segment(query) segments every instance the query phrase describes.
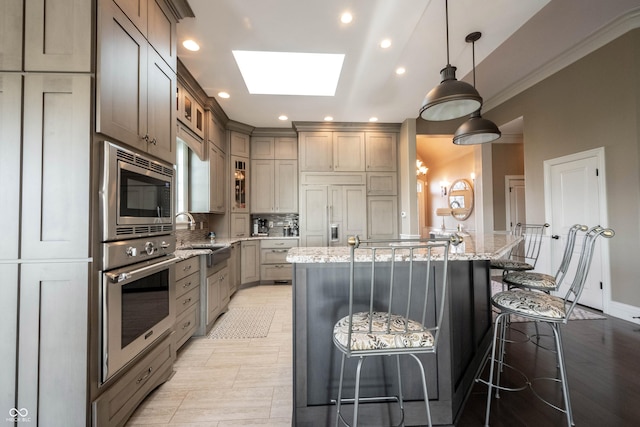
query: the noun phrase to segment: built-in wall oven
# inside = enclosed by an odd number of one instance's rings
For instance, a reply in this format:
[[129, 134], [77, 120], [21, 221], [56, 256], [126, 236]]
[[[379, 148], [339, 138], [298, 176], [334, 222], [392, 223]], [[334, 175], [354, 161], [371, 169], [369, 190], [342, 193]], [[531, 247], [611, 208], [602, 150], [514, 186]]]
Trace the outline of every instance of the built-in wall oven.
[[170, 331], [175, 320], [175, 296], [172, 284], [175, 279], [175, 255], [176, 239], [174, 234], [173, 195], [174, 170], [173, 166], [109, 142], [104, 142], [101, 160], [103, 167], [100, 185], [101, 201], [102, 263], [100, 273], [100, 350], [101, 383], [105, 383], [156, 341]]

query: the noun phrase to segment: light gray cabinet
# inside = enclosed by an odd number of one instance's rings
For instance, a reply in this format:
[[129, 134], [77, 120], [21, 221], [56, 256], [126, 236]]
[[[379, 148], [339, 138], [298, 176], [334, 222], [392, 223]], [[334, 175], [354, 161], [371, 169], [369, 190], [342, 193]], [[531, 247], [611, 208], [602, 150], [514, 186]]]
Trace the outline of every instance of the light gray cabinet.
[[24, 25], [23, 18], [23, 0], [5, 0], [0, 3], [0, 70], [7, 71], [18, 71], [22, 70], [23, 45], [23, 29]]
[[300, 172], [357, 172], [365, 170], [365, 145], [364, 132], [301, 132], [299, 138]]
[[260, 280], [260, 240], [248, 240], [241, 242], [241, 284], [245, 284], [255, 282]]
[[171, 163], [175, 163], [176, 136], [175, 119], [176, 76], [174, 72], [116, 4], [108, 0], [101, 0], [99, 4], [98, 19], [98, 59], [96, 101], [97, 105], [96, 118], [96, 131], [156, 156]]
[[240, 285], [241, 277], [241, 244], [238, 242], [232, 244], [230, 248], [231, 252], [230, 257], [227, 262], [229, 269], [229, 291], [230, 297], [236, 292]]
[[284, 159], [297, 160], [298, 156], [297, 157], [298, 150], [297, 149], [298, 143], [295, 137], [256, 136], [251, 138], [251, 159]]
[[254, 213], [297, 213], [298, 209], [298, 162], [295, 160], [252, 160], [251, 165], [251, 211]]
[[178, 99], [177, 106], [177, 119], [197, 135], [200, 139], [204, 139], [205, 135], [205, 113], [204, 109], [191, 93], [189, 93], [185, 87], [178, 83], [177, 88]]
[[231, 155], [240, 157], [249, 158], [250, 154], [250, 139], [249, 135], [244, 134], [240, 132], [235, 131], [231, 131], [230, 135]]
[[300, 191], [300, 246], [341, 246], [346, 245], [348, 236], [355, 235], [365, 235], [367, 225], [366, 205], [366, 185], [333, 185], [302, 185]]
[[388, 172], [397, 170], [397, 133], [373, 132], [365, 132], [365, 147], [366, 171], [371, 172]]
[[189, 174], [189, 210], [193, 212], [212, 213], [225, 213], [225, 205], [226, 155], [215, 144], [208, 143], [208, 160], [202, 161], [193, 150], [191, 152]]
[[397, 196], [369, 196], [367, 199], [367, 237], [370, 239], [393, 239], [398, 237], [398, 203]]
[[113, 0], [133, 23], [141, 34], [148, 40], [151, 45], [160, 55], [172, 70], [176, 71], [177, 58], [176, 31], [177, 23], [164, 0]]
[[230, 236], [235, 238], [250, 237], [250, 215], [242, 213], [240, 214], [233, 213], [229, 216], [231, 217], [230, 232]]
[[30, 155], [23, 156], [22, 175], [22, 202], [21, 257], [35, 259], [68, 258], [89, 258], [89, 219], [90, 149], [90, 123], [91, 77], [87, 75], [77, 75], [34, 74], [25, 77], [24, 100], [25, 122], [29, 125], [24, 127], [23, 150]]
[[176, 263], [175, 272], [176, 320], [174, 325], [176, 346], [178, 349], [193, 335], [197, 328], [200, 316], [200, 257], [192, 257]]
[[[90, 36], [92, 28], [92, 3], [85, 0], [58, 0], [54, 2], [43, 0], [24, 0], [24, 68], [28, 71], [87, 72], [92, 71], [92, 40]], [[3, 3], [16, 3], [16, 0], [4, 0]]]
[[207, 332], [212, 327], [215, 321], [222, 312], [226, 311], [229, 301], [229, 270], [227, 260], [216, 267], [215, 271], [207, 277], [207, 303], [206, 316]]
[[[21, 264], [19, 297], [18, 342], [13, 343], [19, 361], [17, 375], [17, 408], [27, 408], [32, 425], [49, 425], [53, 419], [57, 425], [85, 425], [88, 401], [87, 391], [88, 317], [88, 276], [89, 266], [87, 262], [25, 263]], [[7, 370], [2, 375], [12, 375]]]
[[298, 239], [261, 239], [260, 268], [260, 278], [261, 282], [269, 282], [292, 281], [292, 265], [285, 260], [289, 249], [298, 246]]

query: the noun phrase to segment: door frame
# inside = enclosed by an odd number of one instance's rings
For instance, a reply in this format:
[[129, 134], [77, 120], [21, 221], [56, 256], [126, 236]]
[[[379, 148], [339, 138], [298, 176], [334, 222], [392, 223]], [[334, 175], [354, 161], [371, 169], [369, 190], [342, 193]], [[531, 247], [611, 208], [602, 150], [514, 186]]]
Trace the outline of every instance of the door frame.
[[[598, 188], [600, 204], [600, 209], [599, 216], [601, 220], [601, 225], [607, 227], [609, 223], [607, 207], [608, 205], [606, 187], [605, 148], [603, 147], [597, 148], [567, 155], [544, 161], [544, 191], [545, 213], [546, 222], [550, 223], [552, 215], [551, 202], [551, 168], [556, 165], [568, 162], [582, 160], [593, 157], [597, 157], [598, 178]], [[603, 288], [603, 313], [609, 313], [611, 300], [611, 271], [609, 245], [604, 238], [601, 245]], [[597, 224], [588, 224], [588, 226], [593, 226]]]
[[511, 216], [510, 197], [510, 180], [520, 180], [525, 181], [526, 186], [525, 175], [505, 175], [505, 231], [510, 232], [511, 230], [508, 223]]

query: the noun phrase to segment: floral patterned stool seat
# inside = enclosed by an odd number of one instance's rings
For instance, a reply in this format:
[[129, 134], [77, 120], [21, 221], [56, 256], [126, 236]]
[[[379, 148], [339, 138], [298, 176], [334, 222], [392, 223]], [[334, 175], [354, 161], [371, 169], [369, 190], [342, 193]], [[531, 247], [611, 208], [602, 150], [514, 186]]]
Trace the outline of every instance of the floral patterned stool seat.
[[536, 396], [554, 408], [565, 413], [568, 427], [573, 425], [573, 416], [571, 408], [562, 342], [560, 325], [567, 322], [581, 295], [589, 270], [593, 254], [593, 249], [597, 238], [601, 236], [608, 238], [614, 237], [614, 231], [597, 226], [591, 229], [586, 233], [577, 267], [576, 274], [570, 287], [564, 298], [533, 290], [525, 289], [512, 289], [496, 293], [491, 299], [492, 304], [499, 312], [494, 324], [492, 349], [488, 362], [491, 366], [487, 381], [478, 377], [475, 381], [487, 384], [489, 388], [486, 407], [485, 426], [489, 426], [492, 392], [495, 388], [495, 394], [498, 398], [500, 390], [507, 391], [513, 391], [518, 389], [508, 388], [500, 385], [500, 377], [504, 366], [513, 367], [505, 363], [505, 333], [508, 323], [509, 315], [514, 314], [534, 321], [547, 323], [553, 332], [556, 356], [559, 375], [557, 378], [537, 378], [536, 380], [551, 380], [560, 383], [562, 388], [563, 408], [552, 404], [536, 393], [532, 386], [534, 381], [525, 381]]

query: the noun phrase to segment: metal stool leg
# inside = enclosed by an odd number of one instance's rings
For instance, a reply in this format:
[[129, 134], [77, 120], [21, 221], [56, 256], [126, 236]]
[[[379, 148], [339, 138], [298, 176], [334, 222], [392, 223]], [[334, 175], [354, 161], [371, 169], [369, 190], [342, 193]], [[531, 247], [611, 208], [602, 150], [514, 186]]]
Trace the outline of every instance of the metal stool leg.
[[338, 395], [336, 403], [337, 407], [336, 412], [336, 419], [335, 426], [338, 427], [341, 416], [341, 411], [342, 391], [343, 385], [344, 371], [346, 355], [343, 352], [341, 360], [341, 367], [339, 381], [339, 386]]
[[432, 425], [430, 409], [429, 402], [427, 385], [426, 384], [425, 371], [422, 363], [418, 357], [414, 354], [410, 354], [416, 361], [419, 367], [421, 376], [424, 396], [425, 405], [427, 414], [428, 426], [431, 427]]
[[362, 365], [366, 357], [360, 357], [357, 364], [356, 373], [355, 391], [354, 400], [354, 408], [353, 423], [353, 427], [358, 427], [358, 416], [360, 387], [361, 371]]
[[400, 365], [400, 355], [396, 355], [397, 372], [398, 382], [398, 401], [401, 411], [401, 419], [400, 426], [404, 426], [404, 404], [402, 390], [401, 370]]
[[568, 426], [574, 425], [569, 393], [568, 380], [566, 370], [565, 360], [560, 328], [560, 324], [552, 324], [552, 327], [556, 343], [557, 362], [560, 372], [560, 378], [563, 392], [565, 411], [567, 418]]

